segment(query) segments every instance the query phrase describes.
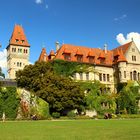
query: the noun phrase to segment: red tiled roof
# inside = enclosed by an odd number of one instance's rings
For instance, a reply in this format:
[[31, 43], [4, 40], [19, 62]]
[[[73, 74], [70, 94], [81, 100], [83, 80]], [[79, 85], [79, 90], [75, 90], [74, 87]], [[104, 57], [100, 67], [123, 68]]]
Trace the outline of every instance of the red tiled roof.
[[120, 54], [118, 58], [117, 62], [127, 62], [127, 61], [124, 55], [122, 50], [120, 50]]
[[122, 50], [123, 54], [125, 54], [129, 47], [132, 43], [132, 41], [128, 43], [127, 43], [116, 48], [112, 50], [114, 54], [115, 53], [116, 53], [117, 50], [120, 50], [118, 51]]
[[90, 51], [88, 53], [88, 57], [95, 57], [95, 53], [94, 50], [93, 52], [91, 48]]
[[118, 48], [117, 49], [116, 48], [114, 52], [113, 50], [113, 55], [115, 56], [119, 56], [120, 54], [120, 52]]
[[100, 51], [102, 52], [100, 53], [98, 59], [103, 58], [104, 59], [105, 58], [105, 54], [104, 51]]
[[67, 48], [65, 48], [63, 52], [65, 54], [70, 54], [71, 52], [72, 51]]
[[48, 61], [48, 57], [46, 51], [46, 50], [47, 49], [43, 48], [39, 57], [39, 62], [44, 61]]
[[83, 55], [82, 51], [80, 50], [82, 49], [77, 48], [76, 55]]
[[51, 50], [50, 54], [48, 55], [51, 56], [55, 56], [54, 50]]
[[79, 46], [76, 46], [67, 44], [63, 44], [62, 46], [57, 53], [55, 57], [55, 59], [59, 59], [64, 60], [64, 56], [63, 51], [64, 53], [65, 48], [69, 48], [69, 49], [71, 52], [71, 61], [75, 61], [76, 62], [77, 60], [77, 56], [75, 55], [82, 55], [83, 57], [83, 62], [85, 63], [89, 63], [89, 59], [88, 55], [89, 57], [89, 52], [93, 54], [90, 54], [90, 55], [94, 56], [94, 61], [95, 59], [94, 63], [99, 64], [100, 64], [100, 60], [98, 58], [101, 53], [101, 52], [105, 54], [106, 56], [105, 55], [106, 62], [105, 60], [105, 65], [112, 65], [113, 60], [111, 59], [113, 59], [112, 55], [113, 55], [112, 51], [107, 51], [106, 55], [104, 52], [105, 51], [97, 48], [91, 48]]
[[[63, 44], [60, 48], [56, 53], [52, 52], [49, 54], [53, 54], [54, 58], [52, 59], [58, 59], [65, 60], [65, 54], [70, 54], [71, 59], [69, 60], [76, 62], [77, 62], [77, 55], [81, 55], [82, 57], [82, 62], [85, 63], [91, 63], [93, 62], [89, 61], [89, 57], [92, 56], [94, 57], [94, 62], [92, 63], [96, 63], [96, 65], [112, 66], [114, 64], [120, 62], [127, 62], [126, 57], [125, 59], [125, 54], [132, 42], [130, 42], [112, 50], [107, 50], [105, 53], [105, 51], [98, 48], [91, 48], [80, 46], [76, 46], [68, 44]], [[102, 65], [100, 59], [98, 58], [104, 58], [104, 62]], [[51, 58], [49, 57], [47, 58], [51, 60]]]
[[29, 44], [24, 33], [24, 31], [22, 27], [23, 26], [17, 25], [15, 25], [12, 35], [10, 39], [9, 44], [16, 45], [24, 46], [29, 47], [31, 46]]

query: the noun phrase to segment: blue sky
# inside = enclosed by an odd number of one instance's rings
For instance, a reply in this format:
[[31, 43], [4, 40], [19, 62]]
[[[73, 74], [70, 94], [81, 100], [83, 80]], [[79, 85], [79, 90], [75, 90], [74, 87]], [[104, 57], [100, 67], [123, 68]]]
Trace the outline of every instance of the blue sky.
[[48, 53], [49, 53], [51, 49], [55, 49], [55, 41], [59, 41], [61, 43], [72, 44], [76, 45], [94, 47], [99, 48], [103, 48], [104, 43], [108, 44], [108, 49], [114, 48], [128, 41], [132, 36], [136, 36], [137, 40], [140, 39], [140, 0], [0, 0], [0, 44], [3, 46], [0, 49], [0, 60], [1, 66], [3, 68], [1, 60], [3, 59], [2, 56], [7, 45], [13, 30], [15, 24], [21, 24], [23, 27], [28, 40], [31, 46], [30, 62], [34, 63], [38, 58], [40, 53], [43, 46], [45, 46]]

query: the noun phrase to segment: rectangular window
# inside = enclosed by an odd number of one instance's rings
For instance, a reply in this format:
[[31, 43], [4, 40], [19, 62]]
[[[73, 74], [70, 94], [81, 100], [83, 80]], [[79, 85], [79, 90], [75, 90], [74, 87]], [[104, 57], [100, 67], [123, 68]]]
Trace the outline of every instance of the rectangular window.
[[104, 64], [105, 63], [105, 59], [101, 58], [100, 60], [100, 64]]
[[12, 52], [16, 52], [16, 48], [12, 48]]
[[132, 61], [136, 61], [136, 56], [132, 56]]
[[99, 80], [102, 81], [102, 73], [99, 73]]
[[22, 49], [18, 49], [18, 53], [22, 53]]
[[19, 39], [14, 40], [17, 42], [19, 42]]
[[94, 57], [93, 56], [89, 56], [89, 63], [93, 63], [94, 61]]
[[19, 62], [17, 62], [17, 67], [19, 67]]
[[83, 56], [81, 55], [77, 55], [77, 60], [78, 62], [82, 62], [83, 60]]
[[106, 76], [107, 75], [103, 74], [103, 81], [106, 81]]
[[132, 52], [135, 52], [135, 48], [132, 48]]
[[87, 72], [86, 75], [86, 80], [89, 80], [89, 72]]
[[109, 83], [110, 79], [109, 74], [107, 74], [107, 80]]
[[21, 68], [22, 64], [20, 61], [20, 66]]
[[64, 59], [67, 60], [71, 60], [71, 58], [70, 54], [64, 54]]

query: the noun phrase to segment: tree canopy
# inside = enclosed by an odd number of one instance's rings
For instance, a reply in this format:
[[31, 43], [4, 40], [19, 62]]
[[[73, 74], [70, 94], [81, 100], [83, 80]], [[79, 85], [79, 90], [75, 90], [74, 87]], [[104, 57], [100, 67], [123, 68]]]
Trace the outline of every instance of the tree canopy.
[[84, 96], [84, 92], [80, 89], [80, 85], [72, 80], [70, 78], [59, 75], [57, 75], [53, 68], [52, 63], [41, 62], [37, 62], [33, 65], [30, 65], [25, 67], [24, 70], [20, 71], [18, 71], [16, 76], [18, 86], [25, 88], [30, 91], [34, 92], [35, 94], [36, 95], [40, 97], [49, 103], [50, 110], [51, 114], [53, 112], [58, 112], [62, 113], [65, 111], [74, 109], [78, 109], [83, 103]]

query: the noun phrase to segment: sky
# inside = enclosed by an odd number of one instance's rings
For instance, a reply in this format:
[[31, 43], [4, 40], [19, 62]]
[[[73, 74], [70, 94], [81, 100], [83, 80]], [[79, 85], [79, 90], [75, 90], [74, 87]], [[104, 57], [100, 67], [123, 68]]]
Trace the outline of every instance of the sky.
[[72, 44], [74, 45], [91, 47], [103, 49], [104, 44], [107, 44], [109, 50], [128, 42], [133, 38], [133, 39], [140, 50], [140, 0], [0, 0], [0, 43], [2, 47], [0, 47], [0, 65], [5, 73], [6, 69], [6, 52], [5, 48], [7, 47], [9, 40], [13, 31], [14, 25], [17, 24], [22, 25], [23, 28], [29, 43], [31, 45], [30, 50], [30, 62], [33, 63], [38, 60], [40, 54], [43, 47], [45, 47], [49, 55], [50, 50], [55, 50], [55, 42], [57, 41], [61, 44]]

